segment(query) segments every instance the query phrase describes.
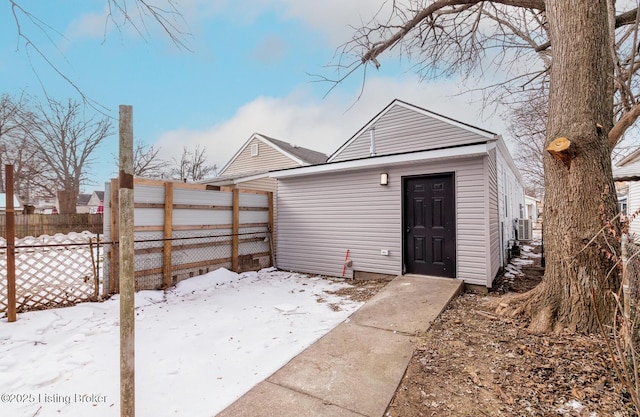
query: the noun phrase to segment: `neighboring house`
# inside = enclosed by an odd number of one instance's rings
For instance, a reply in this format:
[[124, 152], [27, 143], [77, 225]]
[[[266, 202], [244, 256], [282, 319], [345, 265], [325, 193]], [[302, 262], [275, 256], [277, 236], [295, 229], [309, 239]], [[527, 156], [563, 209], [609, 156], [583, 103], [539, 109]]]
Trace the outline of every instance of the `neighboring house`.
[[[520, 229], [525, 232], [527, 239], [525, 240], [531, 240], [533, 237], [533, 229], [541, 229], [542, 223], [541, 225], [540, 208], [542, 205], [541, 201], [536, 198], [532, 196], [525, 195], [525, 212], [523, 218], [525, 219], [525, 223], [522, 225], [520, 225]], [[521, 234], [518, 238], [524, 238]]]
[[324, 163], [327, 159], [327, 155], [319, 152], [287, 143], [258, 133], [254, 133], [219, 172], [217, 177], [202, 182], [210, 185], [229, 186], [236, 188], [250, 189], [268, 191], [275, 191], [276, 181], [268, 177], [267, 172], [281, 169], [319, 164]]
[[102, 214], [104, 209], [104, 191], [94, 191], [91, 196], [87, 204], [89, 209], [89, 213], [94, 214]]
[[[629, 228], [630, 232], [640, 236], [640, 148], [617, 163], [616, 167], [613, 172], [615, 181], [620, 181], [627, 182], [628, 189], [626, 197], [626, 208], [628, 216], [638, 212], [638, 214], [630, 224]], [[621, 196], [623, 200], [625, 196]], [[622, 205], [624, 208], [624, 201]]]
[[91, 198], [92, 194], [88, 194], [80, 193], [77, 198], [76, 205], [76, 213], [79, 214], [89, 213], [90, 209], [88, 205], [89, 201]]
[[[0, 212], [5, 214], [6, 210], [7, 197], [6, 193], [0, 193]], [[23, 211], [23, 207], [18, 198], [15, 194], [13, 197], [13, 201], [14, 211], [16, 213], [20, 213]]]
[[282, 170], [270, 173], [278, 182], [278, 201], [277, 266], [281, 269], [333, 276], [357, 277], [394, 276], [401, 274], [416, 274], [460, 278], [468, 284], [490, 287], [497, 273], [507, 262], [509, 245], [515, 242], [518, 218], [524, 217], [524, 190], [521, 177], [500, 135], [449, 118], [396, 99], [386, 107], [331, 156], [326, 164]]
[[276, 180], [269, 177], [268, 171], [296, 167], [307, 166], [324, 163], [327, 159], [327, 155], [319, 152], [287, 143], [255, 132], [244, 144], [221, 170], [216, 178], [201, 181], [208, 185], [227, 188], [235, 188], [249, 190], [269, 191], [273, 193], [274, 205], [274, 228], [272, 232], [275, 252], [275, 245], [277, 225], [277, 207]]
[[528, 219], [534, 222], [538, 222], [538, 215], [537, 206], [540, 202], [536, 198], [531, 196], [525, 195], [525, 213], [523, 217], [524, 219]]
[[34, 212], [36, 214], [58, 214], [57, 205], [57, 199], [46, 199], [40, 198], [35, 205]]

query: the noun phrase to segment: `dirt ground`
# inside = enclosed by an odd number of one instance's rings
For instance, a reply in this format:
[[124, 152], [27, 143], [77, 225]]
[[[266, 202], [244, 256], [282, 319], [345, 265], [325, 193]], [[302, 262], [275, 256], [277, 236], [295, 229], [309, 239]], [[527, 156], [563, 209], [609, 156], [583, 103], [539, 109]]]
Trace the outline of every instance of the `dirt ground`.
[[516, 320], [498, 317], [485, 305], [487, 300], [509, 292], [523, 292], [540, 283], [542, 271], [539, 267], [522, 268], [523, 275], [501, 277], [497, 282], [496, 289], [487, 295], [464, 293], [435, 322], [429, 332], [420, 337], [406, 373], [385, 415], [390, 417], [457, 416], [623, 416], [636, 415], [625, 394], [625, 390], [617, 378], [603, 338], [599, 335], [589, 336], [572, 334], [536, 336], [527, 332], [524, 323]]

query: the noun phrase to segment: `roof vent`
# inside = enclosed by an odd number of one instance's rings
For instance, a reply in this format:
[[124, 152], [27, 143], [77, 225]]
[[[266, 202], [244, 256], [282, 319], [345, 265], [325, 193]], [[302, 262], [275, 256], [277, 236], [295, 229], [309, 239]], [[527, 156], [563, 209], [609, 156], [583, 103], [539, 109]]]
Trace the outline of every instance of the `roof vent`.
[[370, 155], [371, 157], [376, 156], [376, 145], [375, 130], [375, 126], [371, 128], [370, 133]]

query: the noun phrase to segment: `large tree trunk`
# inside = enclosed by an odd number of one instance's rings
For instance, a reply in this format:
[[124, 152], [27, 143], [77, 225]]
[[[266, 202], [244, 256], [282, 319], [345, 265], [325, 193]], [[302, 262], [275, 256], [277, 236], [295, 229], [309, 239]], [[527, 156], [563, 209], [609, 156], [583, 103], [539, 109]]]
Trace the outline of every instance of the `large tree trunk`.
[[59, 206], [59, 214], [76, 214], [76, 203], [78, 196], [78, 192], [71, 190], [58, 190], [57, 194]]
[[544, 238], [546, 261], [546, 268], [543, 282], [528, 295], [520, 310], [531, 317], [530, 330], [537, 332], [557, 331], [567, 328], [572, 331], [587, 332], [598, 331], [597, 313], [603, 321], [610, 322], [614, 310], [610, 293], [619, 286], [617, 274], [609, 274], [612, 265], [598, 245], [606, 247], [602, 233], [593, 243], [589, 243], [615, 214], [616, 207], [609, 146], [607, 135], [613, 124], [613, 64], [610, 47], [606, 0], [546, 0], [546, 7], [553, 51], [546, 147], [559, 137], [566, 137], [572, 144], [562, 158], [556, 158], [546, 151], [543, 159], [545, 174]]

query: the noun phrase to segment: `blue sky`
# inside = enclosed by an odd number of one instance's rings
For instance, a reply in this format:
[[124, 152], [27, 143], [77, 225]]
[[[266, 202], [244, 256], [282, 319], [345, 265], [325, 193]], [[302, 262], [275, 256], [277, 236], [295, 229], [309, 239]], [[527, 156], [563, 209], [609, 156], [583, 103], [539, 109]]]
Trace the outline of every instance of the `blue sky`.
[[[445, 79], [421, 83], [411, 69], [411, 63], [391, 56], [383, 60], [380, 71], [369, 69], [363, 94], [358, 100], [363, 74], [355, 74], [324, 97], [331, 87], [330, 83], [316, 82], [310, 74], [335, 75], [327, 65], [331, 62], [337, 47], [352, 37], [350, 26], [370, 19], [384, 2], [372, 0], [243, 0], [176, 0], [183, 14], [182, 27], [191, 34], [181, 38], [190, 50], [178, 49], [151, 19], [147, 19], [140, 35], [129, 25], [118, 30], [106, 17], [106, 0], [18, 0], [19, 4], [58, 32], [49, 31], [48, 38], [24, 16], [19, 15], [22, 32], [88, 97], [103, 106], [112, 118], [117, 132], [118, 104], [132, 104], [134, 115], [134, 141], [159, 146], [164, 159], [178, 158], [183, 147], [205, 146], [209, 162], [221, 168], [254, 131], [330, 154], [392, 100], [398, 98], [477, 126], [505, 134], [506, 128], [500, 117], [482, 113], [478, 97], [461, 95], [457, 79]], [[5, 2], [0, 9], [0, 93], [19, 94], [23, 91], [40, 98], [45, 93], [60, 100], [79, 99], [77, 91], [50, 68], [38, 54], [20, 40], [9, 2]], [[90, 172], [95, 185], [86, 185], [85, 191], [103, 188], [103, 183], [116, 175], [117, 170], [112, 155], [117, 154], [118, 138], [114, 133], [103, 145]], [[128, 0], [129, 7], [134, 7], [135, 1]], [[152, 0], [163, 5], [167, 0]]]

